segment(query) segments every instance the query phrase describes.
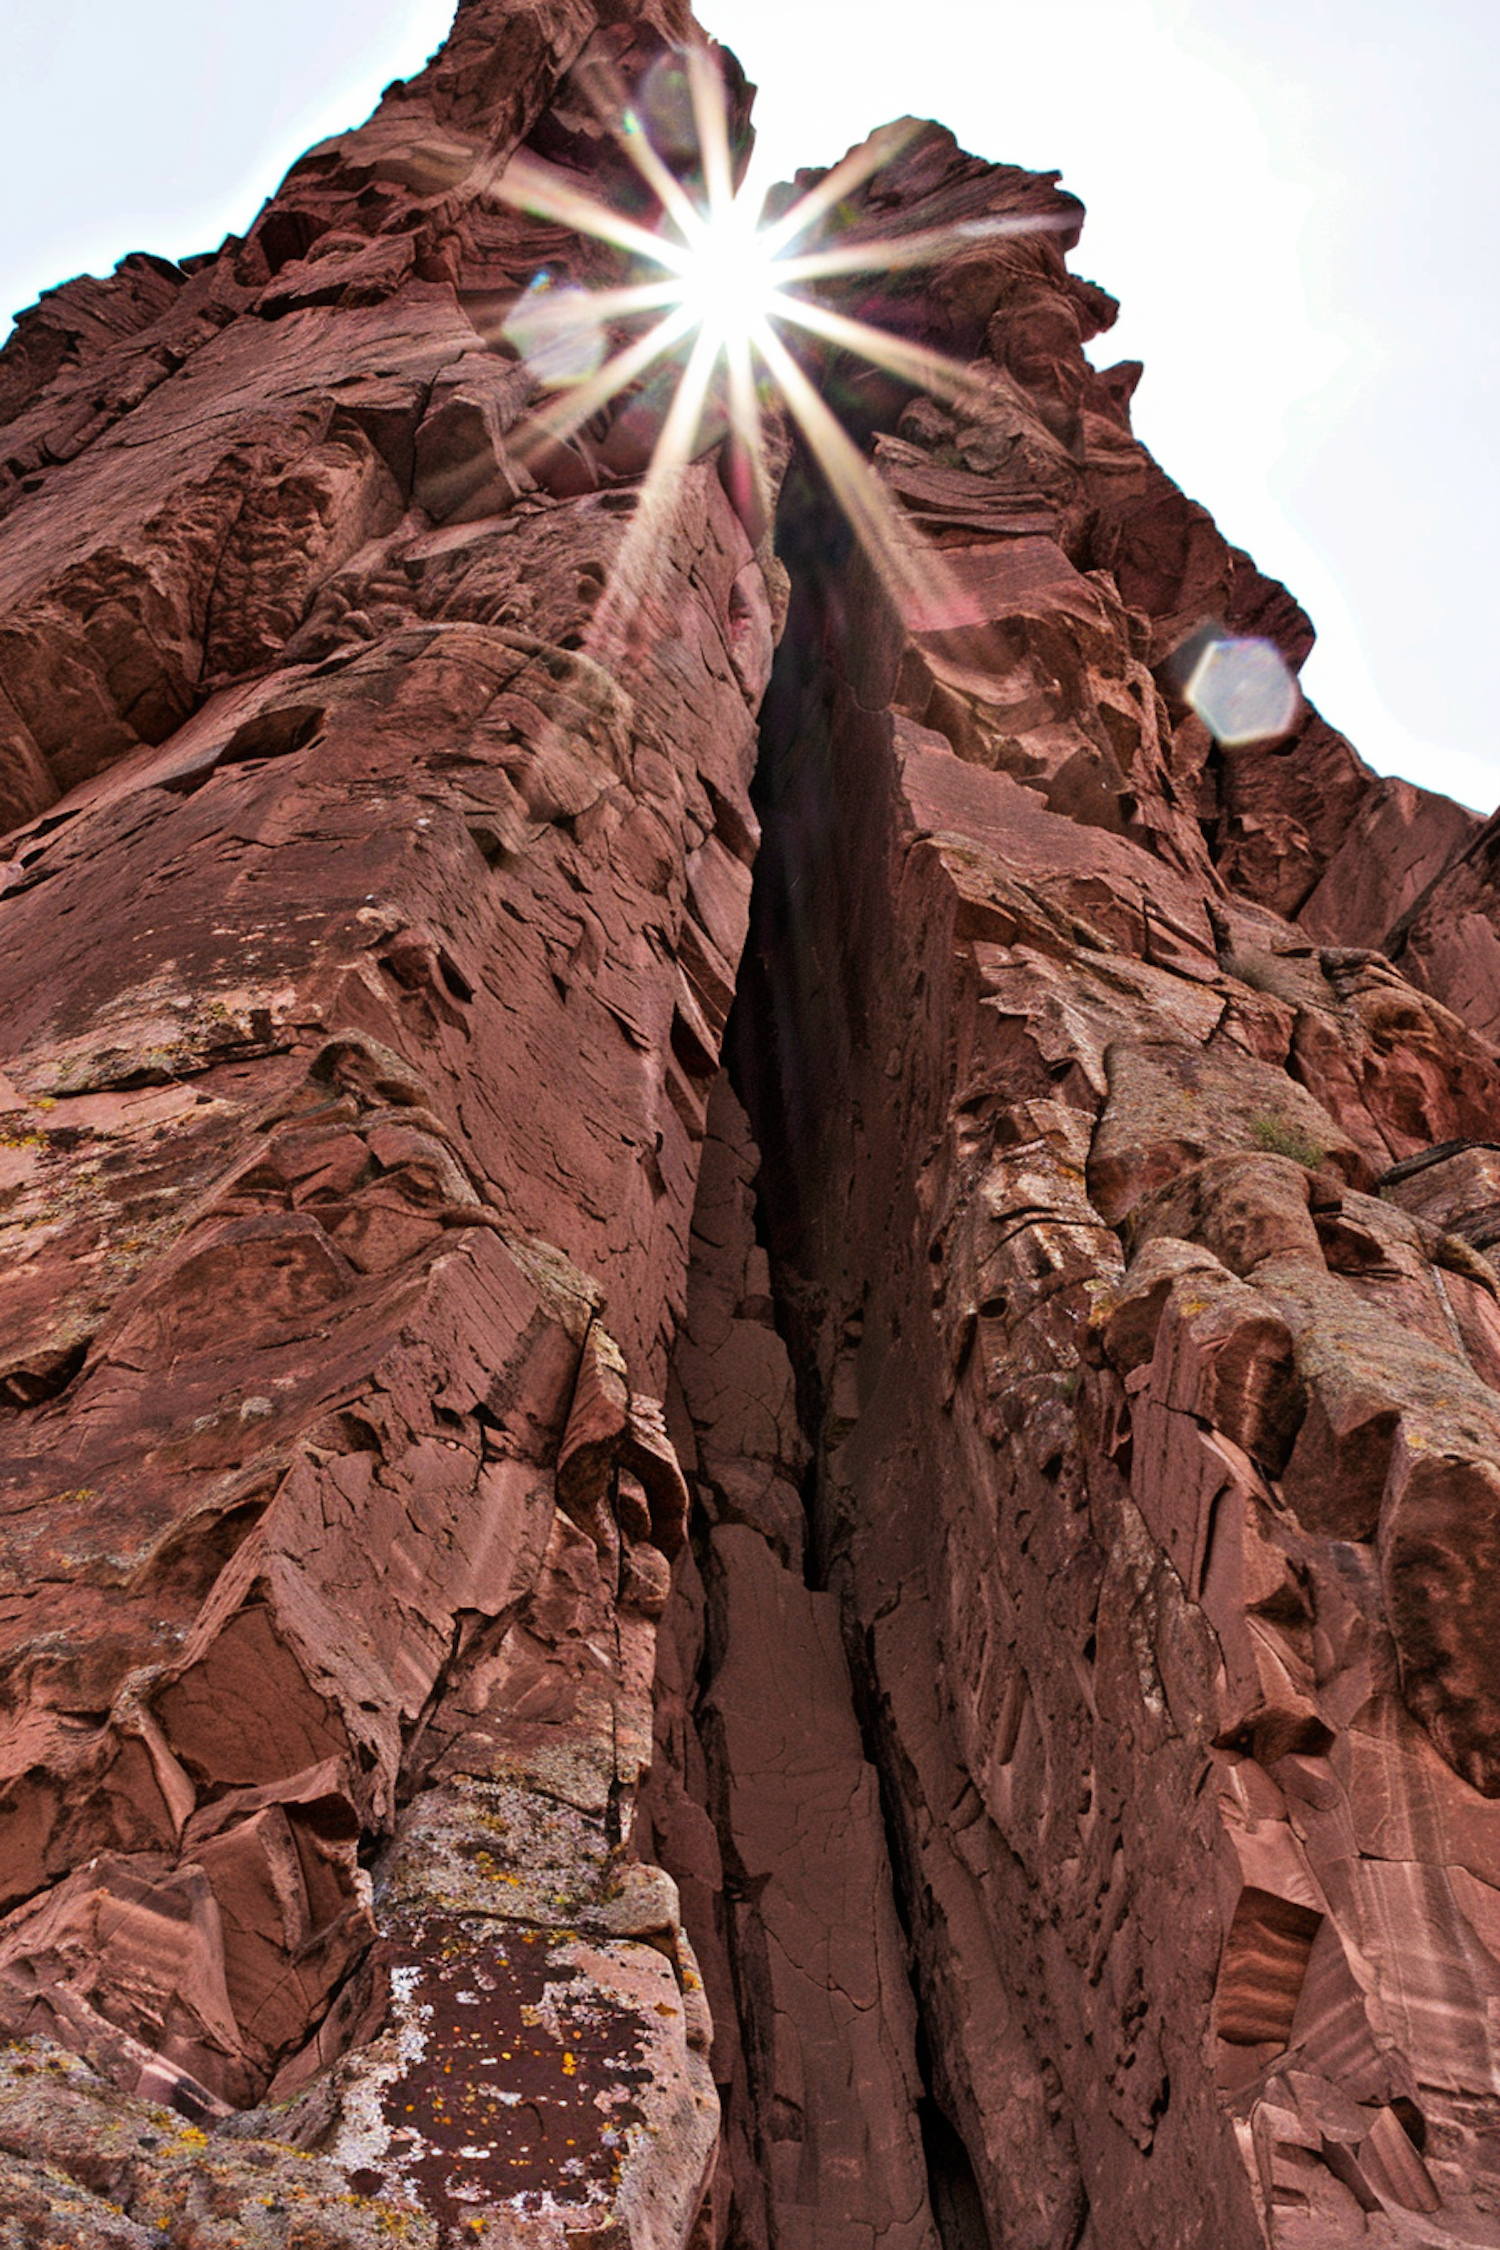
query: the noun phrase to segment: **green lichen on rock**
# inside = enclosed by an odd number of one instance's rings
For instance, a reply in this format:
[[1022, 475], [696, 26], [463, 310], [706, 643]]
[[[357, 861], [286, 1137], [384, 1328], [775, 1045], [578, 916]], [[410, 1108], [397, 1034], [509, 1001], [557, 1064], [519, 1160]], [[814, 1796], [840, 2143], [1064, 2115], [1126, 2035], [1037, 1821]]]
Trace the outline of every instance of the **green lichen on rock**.
[[1320, 1169], [1327, 1155], [1327, 1148], [1293, 1119], [1263, 1113], [1250, 1120], [1250, 1132], [1256, 1146], [1270, 1153], [1285, 1156], [1311, 1170]]

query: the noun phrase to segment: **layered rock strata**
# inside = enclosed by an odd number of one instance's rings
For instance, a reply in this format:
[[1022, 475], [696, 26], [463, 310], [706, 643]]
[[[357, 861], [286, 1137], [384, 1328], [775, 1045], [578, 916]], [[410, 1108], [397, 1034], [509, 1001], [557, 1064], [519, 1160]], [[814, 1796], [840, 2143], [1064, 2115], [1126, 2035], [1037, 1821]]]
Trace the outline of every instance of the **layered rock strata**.
[[[709, 458], [683, 477], [655, 595], [674, 622], [672, 657], [626, 683], [581, 646], [637, 499], [570, 454], [540, 483], [503, 446], [530, 388], [524, 367], [485, 348], [487, 306], [531, 277], [557, 234], [497, 210], [485, 190], [514, 145], [573, 116], [559, 81], [597, 27], [588, 10], [466, 9], [443, 56], [361, 131], [306, 158], [245, 240], [188, 272], [139, 261], [47, 300], [10, 346], [12, 507], [2, 530], [11, 833], [6, 868], [6, 1681], [0, 2019], [44, 2059], [18, 2063], [6, 2123], [12, 2219], [28, 2239], [212, 2242], [497, 2239], [525, 2211], [548, 2239], [622, 2225], [641, 2244], [686, 2239], [718, 2134], [702, 1989], [667, 1877], [624, 1856], [650, 1748], [654, 1634], [687, 1501], [659, 1404], [679, 1320], [702, 1121], [749, 907], [754, 711], [770, 665], [773, 565], [756, 559]], [[686, 22], [647, 14], [607, 42], [619, 67], [644, 66]], [[84, 2188], [122, 2207], [118, 2222], [73, 2208]], [[38, 2123], [38, 2070], [70, 2093]], [[327, 2153], [311, 2172], [263, 2138]]]
[[[625, 644], [600, 633], [669, 387], [639, 383], [564, 444], [517, 445], [536, 382], [503, 333], [519, 291], [625, 279], [625, 256], [494, 197], [523, 145], [649, 222], [656, 213], [587, 98], [606, 77], [628, 93], [700, 32], [677, 7], [465, 0], [446, 48], [363, 127], [308, 153], [243, 239], [181, 267], [143, 256], [45, 297], [0, 355], [0, 896], [5, 1728], [0, 1760], [0, 2239], [10, 2244], [687, 2250], [1132, 2250], [1158, 2244], [1500, 2243], [1500, 1695], [1491, 1654], [1500, 1558], [1500, 1006], [1490, 825], [1365, 766], [1310, 709], [1276, 745], [1221, 749], [1183, 699], [1184, 660], [1206, 629], [1268, 636], [1297, 665], [1312, 629], [1129, 435], [1134, 370], [1084, 358], [1114, 306], [1065, 262], [1083, 214], [1051, 178], [979, 163], [930, 126], [829, 217], [843, 235], [969, 230], [940, 265], [832, 288], [833, 301], [969, 367], [957, 406], [819, 348], [805, 364], [884, 488], [891, 546], [865, 557], [800, 453], [785, 479], [774, 555], [707, 422], [668, 498]], [[736, 151], [749, 97], [719, 56]]]
[[[763, 728], [764, 849], [735, 1059], [763, 1148], [773, 1263], [814, 1442], [813, 1575], [841, 1597], [857, 1699], [884, 1788], [936, 2103], [963, 2143], [992, 2242], [1025, 2246], [1495, 2241], [1500, 2235], [1493, 2002], [1500, 1875], [1493, 1661], [1500, 1447], [1492, 1174], [1500, 1077], [1489, 1045], [1368, 942], [1432, 878], [1401, 928], [1432, 929], [1441, 898], [1484, 866], [1473, 820], [1400, 784], [1374, 786], [1314, 713], [1275, 750], [1214, 752], [1177, 696], [1171, 643], [1194, 614], [1232, 615], [1245, 569], [1130, 442], [1079, 355], [1067, 451], [1056, 439], [1060, 377], [952, 414], [912, 405], [874, 460], [903, 505], [937, 482], [966, 515], [937, 558], [967, 603], [960, 627], [894, 605], [871, 572], [802, 570]], [[1349, 823], [1404, 837], [1351, 906], [1356, 944], [1325, 942], [1351, 886]], [[1302, 627], [1261, 581], [1252, 613], [1295, 660]], [[1039, 502], [1043, 463], [1059, 531], [1004, 538], [1003, 516]], [[1004, 294], [987, 335], [1002, 365], [1015, 366]], [[1481, 979], [1461, 993], [1488, 1022]]]

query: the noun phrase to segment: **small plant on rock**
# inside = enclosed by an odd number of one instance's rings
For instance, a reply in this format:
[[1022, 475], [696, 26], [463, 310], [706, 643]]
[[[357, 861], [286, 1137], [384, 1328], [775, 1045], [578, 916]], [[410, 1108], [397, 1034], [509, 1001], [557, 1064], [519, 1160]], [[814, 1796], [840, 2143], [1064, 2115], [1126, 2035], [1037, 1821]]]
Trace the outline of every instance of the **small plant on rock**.
[[1327, 1152], [1326, 1148], [1298, 1124], [1285, 1118], [1264, 1114], [1251, 1120], [1250, 1131], [1257, 1146], [1269, 1152], [1285, 1156], [1311, 1170], [1317, 1170], [1323, 1165]]

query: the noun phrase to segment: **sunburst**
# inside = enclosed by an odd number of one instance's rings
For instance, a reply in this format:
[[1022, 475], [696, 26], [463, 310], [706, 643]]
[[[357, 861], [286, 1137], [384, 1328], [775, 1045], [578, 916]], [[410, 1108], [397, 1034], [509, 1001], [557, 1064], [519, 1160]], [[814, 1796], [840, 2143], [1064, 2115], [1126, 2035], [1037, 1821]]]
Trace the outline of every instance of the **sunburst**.
[[[641, 113], [618, 83], [597, 75], [589, 88], [597, 108], [661, 209], [655, 230], [612, 208], [560, 169], [523, 150], [513, 157], [494, 187], [501, 201], [611, 244], [656, 271], [641, 282], [591, 291], [536, 285], [507, 328], [553, 396], [515, 435], [522, 456], [573, 438], [609, 403], [670, 359], [682, 365], [654, 447], [638, 507], [591, 628], [589, 644], [599, 650], [646, 603], [651, 567], [683, 474], [696, 452], [711, 395], [726, 419], [740, 513], [754, 526], [766, 522], [768, 485], [760, 403], [764, 382], [784, 402], [883, 582], [899, 600], [914, 595], [930, 613], [941, 561], [919, 543], [787, 342], [788, 332], [802, 332], [951, 402], [974, 392], [981, 378], [948, 355], [850, 316], [818, 298], [817, 285], [842, 277], [932, 266], [980, 242], [1067, 226], [1067, 217], [1051, 214], [992, 216], [910, 233], [808, 247], [815, 230], [924, 128], [912, 119], [872, 134], [779, 217], [764, 223], [762, 199], [748, 182], [736, 183], [724, 83], [709, 52], [689, 47], [678, 58], [690, 99], [696, 180], [690, 190], [657, 148]], [[607, 356], [603, 340], [610, 328], [629, 337]]]

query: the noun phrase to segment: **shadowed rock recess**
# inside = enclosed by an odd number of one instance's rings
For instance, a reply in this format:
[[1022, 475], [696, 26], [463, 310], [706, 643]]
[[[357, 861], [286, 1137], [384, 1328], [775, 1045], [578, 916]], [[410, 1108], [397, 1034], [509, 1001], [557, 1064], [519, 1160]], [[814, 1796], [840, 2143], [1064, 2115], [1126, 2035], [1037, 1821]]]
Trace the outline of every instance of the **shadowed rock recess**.
[[[1306, 656], [1312, 627], [1130, 436], [1134, 368], [1087, 362], [1114, 303], [1067, 266], [1083, 213], [1051, 177], [976, 161], [931, 125], [825, 221], [856, 238], [1029, 212], [1060, 222], [832, 291], [850, 309], [973, 365], [960, 409], [805, 345], [804, 365], [960, 601], [903, 611], [769, 404], [781, 497], [773, 536], [745, 530], [716, 444], [688, 467], [656, 551], [644, 652], [611, 666], [588, 627], [639, 500], [650, 387], [525, 465], [506, 443], [532, 393], [500, 324], [532, 276], [616, 282], [625, 255], [496, 202], [495, 177], [522, 144], [653, 218], [579, 87], [603, 57], [630, 83], [697, 28], [676, 0], [464, 0], [447, 46], [364, 125], [304, 156], [243, 239], [179, 266], [146, 254], [47, 294], [0, 352], [0, 1121], [3, 1728], [0, 1785], [0, 2250], [1227, 2250], [1500, 2245], [1500, 826], [1369, 768], [1311, 709], [1273, 746], [1219, 747], [1181, 699], [1179, 652], [1211, 623]], [[749, 92], [723, 59], [742, 146]]]

